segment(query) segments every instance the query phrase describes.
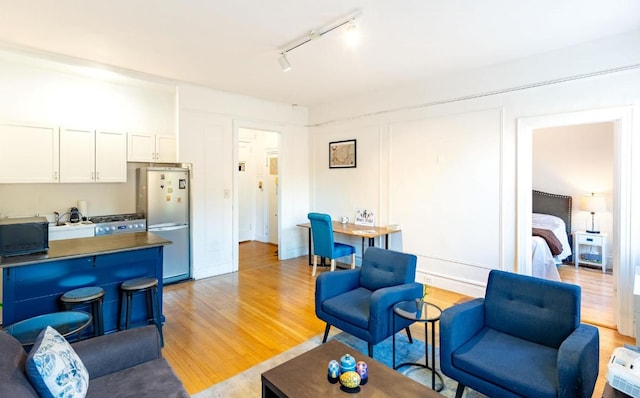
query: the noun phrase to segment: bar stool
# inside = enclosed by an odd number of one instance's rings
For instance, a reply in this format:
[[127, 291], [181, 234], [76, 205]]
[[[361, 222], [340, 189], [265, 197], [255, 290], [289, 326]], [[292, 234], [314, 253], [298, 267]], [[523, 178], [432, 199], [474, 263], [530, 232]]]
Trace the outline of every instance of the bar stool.
[[122, 329], [122, 316], [125, 315], [124, 325], [124, 329], [129, 329], [131, 320], [131, 315], [133, 303], [133, 294], [140, 292], [146, 292], [147, 308], [147, 321], [153, 322], [157, 327], [161, 340], [162, 347], [164, 344], [161, 321], [160, 306], [158, 295], [158, 279], [151, 277], [142, 277], [125, 281], [120, 285], [121, 297], [121, 305], [119, 321], [121, 331]]
[[95, 336], [99, 336], [104, 334], [103, 304], [105, 293], [103, 288], [92, 286], [90, 287], [86, 287], [74, 289], [63, 294], [61, 300], [64, 310], [71, 310], [75, 305], [90, 304], [91, 306], [91, 312], [93, 320], [93, 328]]

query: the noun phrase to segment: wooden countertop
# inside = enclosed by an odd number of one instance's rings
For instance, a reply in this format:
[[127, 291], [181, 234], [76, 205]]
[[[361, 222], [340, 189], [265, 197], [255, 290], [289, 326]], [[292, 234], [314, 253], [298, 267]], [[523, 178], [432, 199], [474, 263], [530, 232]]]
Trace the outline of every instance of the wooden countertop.
[[112, 253], [167, 245], [173, 243], [150, 232], [137, 232], [131, 233], [82, 238], [51, 241], [49, 243], [49, 249], [47, 253], [0, 258], [0, 268], [6, 268], [32, 264], [37, 263], [43, 263], [52, 261]]

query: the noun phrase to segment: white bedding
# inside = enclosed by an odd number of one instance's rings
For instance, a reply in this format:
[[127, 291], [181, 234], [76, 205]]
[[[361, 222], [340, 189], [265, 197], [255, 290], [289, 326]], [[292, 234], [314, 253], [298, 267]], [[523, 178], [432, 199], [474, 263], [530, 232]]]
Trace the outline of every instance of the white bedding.
[[560, 242], [562, 245], [563, 250], [557, 257], [559, 263], [571, 255], [572, 253], [568, 238], [566, 231], [566, 225], [563, 220], [555, 216], [537, 213], [532, 213], [532, 227], [537, 228], [551, 230]]
[[545, 240], [538, 236], [532, 236], [532, 275], [538, 277], [551, 280], [561, 281], [559, 273], [557, 269], [556, 262]]
[[555, 216], [537, 213], [533, 213], [532, 218], [532, 227], [537, 228], [551, 230], [562, 245], [562, 252], [557, 256], [553, 256], [546, 242], [542, 237], [532, 236], [532, 272], [533, 276], [559, 281], [561, 281], [556, 264], [560, 264], [566, 258], [572, 254], [566, 231], [566, 226], [563, 220]]

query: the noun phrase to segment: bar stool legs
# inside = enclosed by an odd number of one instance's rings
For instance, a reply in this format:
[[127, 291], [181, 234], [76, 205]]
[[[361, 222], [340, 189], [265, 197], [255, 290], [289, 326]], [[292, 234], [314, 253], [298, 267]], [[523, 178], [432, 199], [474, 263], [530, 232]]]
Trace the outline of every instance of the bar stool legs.
[[101, 287], [84, 287], [80, 288], [74, 289], [63, 294], [61, 298], [61, 302], [64, 310], [71, 310], [75, 305], [89, 304], [91, 307], [91, 312], [93, 319], [93, 328], [95, 336], [104, 335], [103, 304], [105, 292]]
[[[121, 330], [130, 328], [133, 303], [133, 297], [135, 293], [142, 292], [146, 292], [147, 320], [155, 324], [158, 330], [160, 337], [162, 346], [164, 346], [164, 342], [162, 330], [160, 308], [158, 294], [158, 279], [150, 277], [142, 277], [123, 282], [120, 287], [121, 293], [121, 305], [119, 321], [119, 326]], [[124, 314], [124, 321], [122, 318]]]

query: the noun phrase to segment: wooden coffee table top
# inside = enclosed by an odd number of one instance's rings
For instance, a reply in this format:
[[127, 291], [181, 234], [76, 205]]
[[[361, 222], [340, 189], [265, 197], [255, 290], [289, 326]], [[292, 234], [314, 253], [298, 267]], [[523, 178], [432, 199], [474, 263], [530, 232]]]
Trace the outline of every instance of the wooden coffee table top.
[[[411, 397], [434, 398], [443, 396], [434, 391], [374, 360], [352, 348], [334, 340], [332, 340], [261, 374], [262, 376], [263, 392], [265, 387], [269, 389], [273, 396], [294, 398], [299, 397], [340, 397], [347, 398], [352, 395], [363, 397]], [[351, 354], [357, 360], [364, 360], [368, 366], [368, 382], [360, 387], [360, 391], [356, 394], [350, 394], [342, 390], [339, 382], [332, 384], [327, 379], [329, 361], [333, 359], [338, 360], [346, 353]]]

